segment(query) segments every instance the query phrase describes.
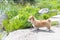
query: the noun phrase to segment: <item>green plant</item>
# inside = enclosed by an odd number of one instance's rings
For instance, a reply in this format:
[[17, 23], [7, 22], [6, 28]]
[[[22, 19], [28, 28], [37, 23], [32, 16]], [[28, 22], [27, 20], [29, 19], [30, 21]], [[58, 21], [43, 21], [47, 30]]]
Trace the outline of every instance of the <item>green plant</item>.
[[42, 19], [48, 19], [50, 16], [47, 14], [43, 14], [42, 17]]
[[28, 28], [30, 28], [32, 25], [28, 22], [28, 18], [30, 15], [34, 15], [34, 17], [36, 13], [37, 15], [37, 13], [39, 9], [40, 8], [35, 7], [35, 8], [32, 6], [26, 6], [24, 7], [19, 10], [18, 11], [14, 9], [15, 10], [12, 9], [6, 13], [8, 17], [8, 19], [3, 21], [3, 23], [7, 32], [19, 29]]
[[58, 25], [58, 22], [54, 21], [52, 22], [51, 23], [52, 26]]
[[[46, 8], [46, 7], [50, 9], [54, 9], [55, 8], [59, 10], [60, 10], [58, 4], [57, 6], [58, 2], [57, 4], [56, 0], [54, 1], [50, 1], [44, 0], [46, 1], [40, 0], [38, 1], [40, 2], [38, 2], [34, 5], [29, 5], [25, 4], [27, 5], [16, 4], [13, 2], [15, 4], [9, 3], [7, 3], [9, 4], [4, 6], [7, 6], [3, 8], [6, 9], [4, 8], [9, 8], [9, 10], [5, 10], [6, 15], [7, 13], [8, 19], [4, 20], [3, 23], [4, 26], [7, 32], [13, 31], [19, 29], [29, 28], [32, 27], [31, 23], [28, 22], [28, 17], [31, 15], [35, 16], [37, 20], [38, 19], [41, 20], [50, 18], [51, 17], [56, 15], [56, 12], [51, 12], [43, 14], [42, 15], [37, 12], [42, 8]], [[50, 4], [50, 2], [51, 2], [51, 3]]]
[[0, 40], [2, 40], [2, 34], [0, 34]]
[[30, 3], [31, 4], [35, 3], [35, 0], [13, 0], [15, 3], [19, 3], [25, 5], [26, 3]]

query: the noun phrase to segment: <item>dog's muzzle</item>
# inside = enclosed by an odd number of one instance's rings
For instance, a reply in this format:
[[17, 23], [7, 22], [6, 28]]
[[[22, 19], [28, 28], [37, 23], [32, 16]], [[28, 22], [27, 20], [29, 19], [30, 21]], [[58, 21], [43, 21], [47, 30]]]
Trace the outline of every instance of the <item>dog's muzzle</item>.
[[29, 19], [28, 22], [31, 22]]

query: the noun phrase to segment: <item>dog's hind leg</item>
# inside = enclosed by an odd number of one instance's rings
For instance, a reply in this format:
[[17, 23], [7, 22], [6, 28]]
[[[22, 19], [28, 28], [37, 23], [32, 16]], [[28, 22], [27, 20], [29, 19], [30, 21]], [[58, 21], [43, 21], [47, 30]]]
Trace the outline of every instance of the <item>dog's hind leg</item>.
[[50, 27], [47, 27], [49, 31], [51, 30]]

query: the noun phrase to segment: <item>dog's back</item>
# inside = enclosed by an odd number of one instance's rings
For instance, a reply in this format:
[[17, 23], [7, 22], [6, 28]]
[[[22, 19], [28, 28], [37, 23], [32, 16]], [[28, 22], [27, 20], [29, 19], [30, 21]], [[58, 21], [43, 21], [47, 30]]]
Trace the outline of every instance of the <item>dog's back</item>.
[[52, 21], [48, 20], [43, 20], [39, 21], [41, 20], [36, 20], [35, 24], [34, 22], [35, 27], [46, 27], [51, 25], [50, 22]]

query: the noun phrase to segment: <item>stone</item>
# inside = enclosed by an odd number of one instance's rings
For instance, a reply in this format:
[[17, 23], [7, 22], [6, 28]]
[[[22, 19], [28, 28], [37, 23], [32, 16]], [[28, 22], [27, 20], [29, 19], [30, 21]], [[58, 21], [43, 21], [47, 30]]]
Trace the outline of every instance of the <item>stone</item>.
[[49, 11], [49, 9], [48, 8], [44, 8], [40, 10], [39, 11], [40, 14], [48, 13]]

